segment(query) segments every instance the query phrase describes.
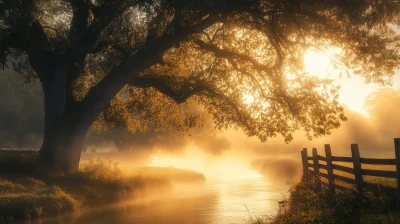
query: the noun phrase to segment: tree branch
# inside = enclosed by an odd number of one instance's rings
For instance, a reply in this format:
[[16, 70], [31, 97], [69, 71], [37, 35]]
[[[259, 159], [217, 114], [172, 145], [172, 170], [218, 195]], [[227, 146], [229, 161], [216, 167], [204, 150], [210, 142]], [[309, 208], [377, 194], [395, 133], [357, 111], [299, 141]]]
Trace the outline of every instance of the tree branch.
[[198, 39], [193, 42], [196, 44], [201, 48], [205, 50], [213, 52], [217, 57], [230, 58], [234, 58], [243, 60], [249, 62], [253, 65], [255, 69], [259, 71], [263, 71], [272, 74], [271, 69], [252, 58], [250, 56], [234, 52], [227, 50], [221, 49], [216, 46], [212, 44], [209, 44], [199, 39]]
[[73, 14], [70, 26], [69, 39], [69, 41], [73, 44], [77, 41], [79, 41], [83, 36], [88, 26], [89, 18], [89, 5], [83, 0], [71, 0], [72, 10], [73, 8]]
[[246, 75], [257, 85], [262, 96], [263, 97], [266, 99], [272, 100], [276, 101], [276, 99], [272, 97], [267, 96], [267, 94], [265, 92], [263, 87], [257, 79], [253, 75], [246, 71], [240, 68], [239, 68], [238, 64], [233, 60], [234, 59], [228, 58], [228, 60], [234, 69]]
[[206, 96], [210, 98], [217, 98], [229, 104], [231, 108], [235, 111], [236, 115], [242, 124], [246, 125], [245, 119], [242, 114], [240, 109], [237, 104], [236, 104], [227, 96], [223, 94], [218, 92], [213, 88], [209, 86], [202, 84], [198, 84], [194, 87], [186, 86], [178, 90], [174, 90], [171, 86], [167, 84], [168, 82], [167, 80], [163, 80], [154, 78], [142, 77], [134, 77], [129, 85], [133, 86], [137, 88], [153, 88], [175, 101], [178, 105], [186, 102], [189, 98], [195, 95], [200, 95]]
[[220, 19], [220, 16], [209, 16], [197, 24], [191, 26], [183, 27], [179, 33], [171, 33], [162, 35], [150, 43], [147, 43], [134, 54], [116, 66], [114, 66], [108, 74], [95, 86], [91, 88], [85, 98], [80, 103], [89, 111], [87, 112], [93, 111], [99, 114], [114, 96], [127, 84], [132, 83], [132, 78], [138, 75], [146, 69], [159, 62], [164, 52], [179, 43], [188, 39], [192, 34], [199, 33]]
[[130, 85], [139, 88], [154, 88], [158, 90], [160, 92], [169, 97], [177, 103], [180, 104], [185, 103], [190, 97], [194, 95], [199, 94], [202, 92], [209, 92], [213, 89], [205, 85], [198, 85], [194, 87], [192, 87], [186, 86], [181, 88], [177, 91], [173, 89], [170, 85], [166, 84], [169, 82], [167, 80], [163, 80], [154, 78], [138, 77], [134, 77], [130, 83], [128, 84]]
[[52, 74], [54, 74], [55, 68], [55, 59], [48, 39], [39, 21], [34, 20], [29, 27], [29, 37], [23, 47], [23, 50], [25, 50], [29, 57], [30, 65], [34, 68], [42, 82], [46, 82], [50, 79]]

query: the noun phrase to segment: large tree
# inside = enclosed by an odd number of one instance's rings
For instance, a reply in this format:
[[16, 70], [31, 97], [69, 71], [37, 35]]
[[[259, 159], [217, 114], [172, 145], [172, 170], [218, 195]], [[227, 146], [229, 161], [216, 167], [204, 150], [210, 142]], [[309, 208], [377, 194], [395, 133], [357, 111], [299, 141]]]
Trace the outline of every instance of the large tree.
[[309, 137], [316, 137], [330, 133], [331, 129], [339, 127], [341, 120], [345, 120], [342, 108], [337, 101], [337, 88], [328, 80], [322, 80], [306, 73], [303, 64], [303, 54], [308, 49], [340, 49], [335, 61], [355, 74], [364, 76], [369, 81], [385, 82], [399, 63], [399, 39], [390, 27], [399, 24], [400, 1], [396, 0], [375, 1], [361, 0], [160, 0], [0, 0], [0, 58], [4, 67], [10, 66], [25, 75], [29, 81], [38, 77], [43, 88], [45, 107], [45, 132], [40, 154], [43, 163], [54, 169], [68, 170], [78, 166], [84, 138], [92, 123], [97, 119], [99, 124], [107, 123], [112, 127], [115, 122], [133, 130], [152, 124], [166, 125], [177, 123], [177, 128], [185, 129], [198, 123], [198, 113], [189, 107], [187, 102], [201, 104], [206, 112], [212, 115], [216, 128], [236, 127], [242, 129], [250, 136], [257, 136], [263, 141], [278, 134], [283, 135], [287, 141], [291, 140], [293, 130], [304, 129]]

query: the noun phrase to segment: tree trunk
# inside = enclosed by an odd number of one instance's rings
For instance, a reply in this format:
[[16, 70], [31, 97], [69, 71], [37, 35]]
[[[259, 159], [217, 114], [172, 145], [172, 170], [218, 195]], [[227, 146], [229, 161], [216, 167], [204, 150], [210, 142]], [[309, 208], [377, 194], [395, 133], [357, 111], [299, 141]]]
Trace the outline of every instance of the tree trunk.
[[[84, 141], [87, 133], [91, 125], [95, 119], [117, 92], [117, 90], [107, 95], [107, 98], [96, 103], [88, 102], [79, 102], [67, 103], [65, 96], [65, 85], [56, 85], [57, 79], [52, 82], [48, 83], [42, 83], [45, 106], [45, 126], [43, 143], [39, 153], [41, 163], [48, 169], [52, 171], [56, 171], [69, 172], [70, 170], [78, 168]], [[59, 78], [62, 74], [54, 77]], [[59, 95], [60, 91], [64, 94]], [[58, 86], [58, 88], [53, 87]]]
[[69, 64], [67, 59], [61, 58], [57, 65], [54, 73], [50, 78], [41, 80], [42, 87], [44, 95], [45, 117], [45, 123], [43, 143], [39, 153], [41, 163], [48, 169], [54, 171], [59, 171], [68, 172], [72, 169], [78, 168], [82, 149], [85, 137], [89, 129], [91, 124], [97, 115], [92, 112], [84, 111], [82, 105], [78, 102], [67, 102], [66, 96], [68, 90], [66, 88], [66, 80], [68, 73]]
[[[60, 63], [56, 65], [55, 73], [50, 80], [41, 79], [45, 102], [45, 130], [43, 144], [40, 150], [40, 157], [42, 164], [47, 165], [50, 170], [67, 172], [78, 167], [85, 137], [91, 125], [100, 112], [102, 112], [112, 99], [128, 82], [130, 78], [157, 63], [159, 58], [154, 55], [160, 55], [166, 49], [162, 48], [155, 48], [160, 52], [156, 54], [154, 49], [150, 52], [144, 51], [140, 54], [136, 54], [134, 58], [130, 60], [129, 67], [127, 62], [119, 64], [112, 69], [107, 76], [88, 92], [84, 99], [78, 102], [67, 102], [66, 94], [71, 94], [72, 89], [66, 89], [68, 72], [69, 72], [68, 60], [59, 59]], [[131, 65], [137, 63], [136, 66]], [[128, 69], [131, 66], [134, 68]]]
[[43, 165], [44, 165], [49, 169], [53, 171], [59, 171], [68, 172], [73, 169], [77, 169], [79, 167], [79, 163], [84, 141], [93, 119], [81, 113], [78, 108], [70, 113], [67, 112], [53, 124], [51, 129], [45, 130], [45, 136], [40, 152], [40, 159]]

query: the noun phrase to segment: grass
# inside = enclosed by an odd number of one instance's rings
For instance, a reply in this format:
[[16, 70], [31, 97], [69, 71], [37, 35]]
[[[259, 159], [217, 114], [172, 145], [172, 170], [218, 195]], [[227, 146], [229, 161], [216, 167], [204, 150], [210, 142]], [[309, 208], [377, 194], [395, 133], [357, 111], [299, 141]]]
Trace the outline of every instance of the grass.
[[[394, 197], [387, 195], [383, 192], [378, 190], [366, 189], [363, 195], [356, 194], [349, 190], [341, 191], [337, 189], [334, 195], [329, 191], [326, 185], [319, 185], [317, 179], [313, 179], [308, 181], [304, 181], [292, 186], [289, 191], [290, 195], [288, 199], [288, 204], [282, 212], [274, 217], [252, 217], [248, 220], [248, 224], [286, 224], [309, 223], [371, 223], [400, 223], [400, 209]], [[370, 178], [369, 180], [377, 184], [391, 185], [391, 181]]]
[[7, 223], [15, 220], [24, 219], [39, 218], [47, 215], [73, 211], [79, 211], [100, 204], [107, 204], [116, 203], [128, 198], [132, 198], [140, 194], [151, 192], [147, 189], [156, 188], [160, 193], [164, 189], [168, 189], [170, 185], [169, 181], [161, 176], [127, 175], [119, 169], [116, 163], [107, 163], [101, 160], [91, 160], [81, 165], [79, 169], [73, 171], [67, 174], [59, 173], [50, 173], [43, 170], [37, 164], [37, 153], [31, 152], [0, 152], [0, 223]]
[[54, 186], [53, 187], [47, 188], [30, 193], [16, 194], [12, 194], [8, 195], [0, 196], [0, 223], [3, 222], [5, 223], [17, 219], [27, 219], [35, 217], [41, 217], [45, 215], [68, 211], [74, 211], [78, 210], [82, 208], [82, 204], [71, 195], [62, 190], [60, 187]]

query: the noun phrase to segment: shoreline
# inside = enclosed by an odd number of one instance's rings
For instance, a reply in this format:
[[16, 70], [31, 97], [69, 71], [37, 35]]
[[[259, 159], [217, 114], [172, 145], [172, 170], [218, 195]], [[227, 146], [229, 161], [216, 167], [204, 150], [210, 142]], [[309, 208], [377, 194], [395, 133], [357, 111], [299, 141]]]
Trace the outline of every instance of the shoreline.
[[183, 178], [183, 181], [205, 181], [204, 175], [191, 171], [179, 170], [175, 170], [168, 172], [168, 169], [147, 168], [150, 172], [142, 172], [135, 175], [134, 171], [128, 174], [120, 169], [116, 163], [107, 163], [101, 160], [89, 160], [80, 165], [79, 169], [66, 174], [44, 172], [37, 167], [37, 153], [30, 151], [18, 151], [8, 152], [0, 151], [0, 223], [12, 223], [16, 221], [33, 219], [71, 212], [85, 211], [89, 209], [96, 209], [99, 204], [114, 204], [122, 202], [129, 198], [129, 201], [149, 195], [164, 194], [172, 189], [172, 179], [176, 179]]

